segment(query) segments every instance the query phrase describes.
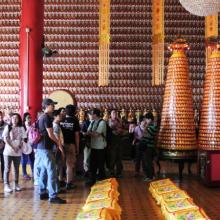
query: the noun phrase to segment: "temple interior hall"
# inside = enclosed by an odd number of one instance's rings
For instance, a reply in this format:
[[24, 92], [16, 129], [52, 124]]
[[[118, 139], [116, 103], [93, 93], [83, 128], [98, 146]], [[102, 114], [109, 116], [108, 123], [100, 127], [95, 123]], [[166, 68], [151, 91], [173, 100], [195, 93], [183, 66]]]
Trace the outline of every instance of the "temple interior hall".
[[128, 220], [220, 220], [220, 15], [220, 0], [17, 0], [0, 0], [0, 170], [0, 220]]

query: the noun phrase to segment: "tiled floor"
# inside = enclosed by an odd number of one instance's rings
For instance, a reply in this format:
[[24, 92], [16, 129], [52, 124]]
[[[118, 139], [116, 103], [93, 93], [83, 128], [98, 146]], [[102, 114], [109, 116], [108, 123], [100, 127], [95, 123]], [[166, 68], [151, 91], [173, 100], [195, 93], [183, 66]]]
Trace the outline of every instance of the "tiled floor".
[[[37, 190], [35, 189], [30, 181], [26, 182], [21, 182], [21, 186], [23, 187], [23, 191], [19, 193], [13, 193], [9, 195], [3, 195], [3, 186], [0, 182], [0, 220], [47, 220], [66, 220], [75, 219], [78, 212], [84, 203], [90, 189], [84, 187], [83, 180], [77, 181], [78, 188], [66, 194], [60, 194], [62, 198], [66, 199], [68, 203], [65, 205], [57, 205], [51, 204], [46, 201], [40, 201], [38, 197]], [[147, 184], [143, 182], [141, 177], [137, 178], [133, 177], [133, 169], [132, 162], [125, 161], [124, 164], [125, 170], [124, 177], [119, 180], [120, 184], [120, 203], [123, 211], [122, 214], [122, 220], [162, 220], [163, 218], [161, 215], [159, 207], [155, 203], [147, 189]], [[184, 179], [181, 183], [176, 179], [177, 169], [177, 165], [169, 162], [162, 162], [162, 170], [164, 174], [172, 177], [172, 178], [180, 187], [188, 192], [194, 200], [196, 204], [204, 208], [206, 212], [212, 220], [220, 220], [220, 188], [206, 188], [194, 175], [190, 176], [184, 175]], [[194, 174], [196, 173], [194, 164], [193, 169]], [[169, 175], [168, 172], [173, 174]]]

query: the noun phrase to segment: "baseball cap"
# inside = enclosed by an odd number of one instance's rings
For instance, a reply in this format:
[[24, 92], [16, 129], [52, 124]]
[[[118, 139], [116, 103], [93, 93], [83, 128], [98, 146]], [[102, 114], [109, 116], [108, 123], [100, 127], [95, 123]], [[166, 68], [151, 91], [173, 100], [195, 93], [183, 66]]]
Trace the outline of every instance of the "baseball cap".
[[42, 101], [42, 107], [45, 108], [50, 105], [56, 105], [57, 103], [58, 102], [54, 102], [52, 99], [46, 98]]

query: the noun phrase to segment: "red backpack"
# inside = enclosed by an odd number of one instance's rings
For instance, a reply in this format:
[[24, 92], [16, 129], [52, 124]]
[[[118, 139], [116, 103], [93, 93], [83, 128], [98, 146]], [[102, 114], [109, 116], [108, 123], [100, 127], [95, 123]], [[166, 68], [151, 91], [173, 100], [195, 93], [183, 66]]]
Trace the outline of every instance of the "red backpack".
[[39, 128], [38, 121], [35, 121], [31, 126], [29, 129], [28, 134], [28, 139], [31, 145], [39, 143], [42, 137], [42, 135], [39, 130]]

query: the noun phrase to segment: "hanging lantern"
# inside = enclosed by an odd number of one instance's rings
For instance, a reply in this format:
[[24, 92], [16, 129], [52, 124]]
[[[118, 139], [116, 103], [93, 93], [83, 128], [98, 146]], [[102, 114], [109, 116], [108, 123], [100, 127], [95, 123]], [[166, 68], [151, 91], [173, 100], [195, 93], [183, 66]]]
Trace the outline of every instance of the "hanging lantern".
[[196, 157], [196, 137], [194, 121], [194, 116], [192, 96], [192, 91], [189, 78], [189, 72], [188, 61], [186, 56], [183, 50], [189, 49], [189, 47], [185, 40], [181, 39], [177, 39], [169, 48], [173, 53], [169, 60], [168, 70], [166, 82], [162, 113], [160, 130], [158, 138], [158, 146], [160, 149], [160, 153], [162, 157], [173, 159], [187, 159]]
[[110, 36], [110, 0], [100, 0], [99, 5], [99, 76], [98, 85], [101, 86], [108, 86], [109, 80], [109, 56]]
[[206, 49], [206, 69], [208, 64], [208, 59], [209, 59], [212, 53], [216, 48], [216, 45], [218, 41], [218, 15], [213, 15], [211, 16], [206, 16], [205, 19], [205, 31]]
[[181, 5], [188, 11], [192, 14], [200, 16], [205, 16], [217, 14], [220, 10], [220, 1], [218, 0], [180, 0]]
[[156, 0], [152, 1], [152, 84], [153, 86], [158, 85], [160, 85], [164, 83], [164, 0]]
[[212, 53], [208, 61], [207, 71], [205, 77], [204, 91], [204, 95], [201, 113], [200, 125], [199, 142], [199, 149], [204, 150], [220, 150], [220, 98], [219, 100], [220, 94], [220, 79], [219, 81], [220, 73], [220, 52], [218, 49], [219, 45], [217, 45], [215, 50]]

